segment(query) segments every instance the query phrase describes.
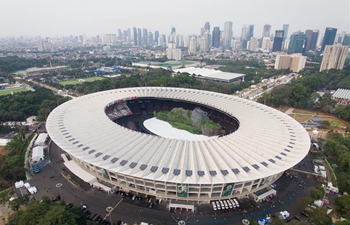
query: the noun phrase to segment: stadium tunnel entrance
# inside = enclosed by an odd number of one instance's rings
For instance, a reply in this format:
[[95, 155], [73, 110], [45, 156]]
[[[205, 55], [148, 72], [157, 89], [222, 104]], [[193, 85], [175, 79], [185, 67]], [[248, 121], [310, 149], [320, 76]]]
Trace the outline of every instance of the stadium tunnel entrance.
[[154, 112], [165, 111], [170, 111], [175, 108], [182, 108], [188, 110], [192, 110], [198, 106], [214, 123], [220, 124], [225, 133], [223, 136], [230, 134], [238, 130], [239, 126], [239, 121], [234, 117], [220, 110], [203, 104], [180, 100], [160, 98], [148, 97], [141, 98], [139, 97], [136, 99], [128, 100], [117, 102], [105, 108], [105, 111], [108, 117], [117, 124], [129, 129], [143, 133], [154, 135], [157, 136], [147, 129], [143, 124], [144, 121], [153, 117], [154, 117]]

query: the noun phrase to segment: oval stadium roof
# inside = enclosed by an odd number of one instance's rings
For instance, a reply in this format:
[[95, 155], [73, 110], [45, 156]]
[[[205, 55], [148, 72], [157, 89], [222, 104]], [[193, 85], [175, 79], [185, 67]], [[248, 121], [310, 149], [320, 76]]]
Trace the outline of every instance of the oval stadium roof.
[[[114, 172], [141, 178], [165, 182], [205, 184], [220, 183], [231, 183], [258, 179], [279, 173], [292, 167], [303, 159], [308, 152], [310, 145], [309, 136], [304, 128], [296, 121], [287, 115], [276, 110], [258, 103], [228, 95], [212, 92], [189, 89], [158, 87], [143, 87], [112, 90], [90, 94], [69, 101], [61, 105], [51, 112], [46, 123], [48, 133], [53, 141], [66, 152], [83, 161]], [[105, 108], [109, 103], [127, 97], [155, 97], [180, 100], [203, 104], [216, 108], [229, 114], [238, 119], [240, 124], [239, 129], [235, 132], [219, 138], [202, 141], [190, 141], [171, 139], [145, 134], [130, 130], [115, 123], [109, 119], [105, 112]]]

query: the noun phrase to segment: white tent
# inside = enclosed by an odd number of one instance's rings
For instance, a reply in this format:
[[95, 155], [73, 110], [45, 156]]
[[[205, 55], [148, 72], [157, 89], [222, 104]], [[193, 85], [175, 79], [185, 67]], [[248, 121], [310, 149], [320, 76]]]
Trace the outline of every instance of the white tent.
[[45, 145], [45, 143], [48, 137], [48, 134], [46, 133], [40, 133], [37, 138], [34, 144], [36, 146], [41, 146]]
[[260, 201], [266, 198], [267, 196], [272, 195], [276, 195], [277, 191], [274, 189], [272, 189], [266, 192], [261, 194], [262, 195], [257, 196], [256, 201]]
[[32, 194], [33, 194], [37, 193], [37, 189], [34, 185], [33, 187], [31, 187], [27, 190]]
[[64, 165], [73, 173], [78, 177], [83, 180], [83, 181], [88, 183], [91, 185], [93, 185], [94, 182], [97, 182], [97, 178], [86, 171], [79, 166], [75, 161], [71, 160], [72, 161], [65, 162]]
[[107, 192], [110, 193], [111, 193], [111, 189], [112, 190], [109, 186], [108, 188], [107, 186], [102, 184], [98, 182], [95, 182], [91, 185], [93, 185], [93, 187], [102, 189], [102, 190]]
[[15, 183], [15, 188], [20, 188], [24, 186], [24, 182], [22, 180], [20, 181]]
[[24, 186], [28, 189], [31, 187], [29, 183], [27, 182], [28, 183], [24, 183]]
[[33, 148], [32, 151], [32, 160], [35, 161], [40, 161], [44, 159], [44, 151], [43, 146], [37, 146]]

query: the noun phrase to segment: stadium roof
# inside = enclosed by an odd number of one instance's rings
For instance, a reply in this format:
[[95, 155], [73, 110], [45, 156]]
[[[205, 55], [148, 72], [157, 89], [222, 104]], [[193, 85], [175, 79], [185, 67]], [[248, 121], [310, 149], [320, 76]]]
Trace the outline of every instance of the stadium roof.
[[236, 79], [241, 78], [245, 76], [245, 74], [223, 72], [219, 70], [209, 69], [201, 68], [190, 67], [186, 68], [178, 69], [173, 70], [178, 73], [185, 73], [194, 74], [197, 76], [202, 76], [206, 78], [208, 78], [212, 80], [216, 80], [220, 81], [231, 82]]
[[[303, 159], [308, 152], [310, 145], [309, 136], [304, 128], [292, 118], [276, 110], [252, 101], [218, 93], [189, 89], [157, 87], [143, 87], [111, 90], [87, 95], [71, 100], [61, 105], [51, 112], [46, 123], [48, 133], [54, 142], [65, 151], [82, 161], [92, 164], [110, 171], [141, 178], [166, 182], [207, 184], [236, 182], [259, 179], [280, 173], [292, 167]], [[202, 141], [188, 141], [165, 138], [132, 131], [113, 122], [109, 119], [104, 110], [107, 105], [115, 100], [128, 98], [126, 97], [150, 97], [174, 99], [208, 105], [230, 114], [239, 120], [240, 125], [237, 131], [219, 138]]]
[[334, 98], [349, 99], [350, 99], [350, 90], [346, 89], [337, 89], [337, 90], [333, 95]]

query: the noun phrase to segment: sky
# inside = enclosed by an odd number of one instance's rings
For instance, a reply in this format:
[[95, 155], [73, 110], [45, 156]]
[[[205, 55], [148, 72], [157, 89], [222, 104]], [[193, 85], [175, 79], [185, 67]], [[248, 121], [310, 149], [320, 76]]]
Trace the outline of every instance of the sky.
[[262, 37], [262, 28], [264, 24], [271, 24], [271, 33], [278, 29], [282, 29], [282, 24], [289, 24], [289, 36], [293, 31], [309, 29], [319, 29], [322, 34], [326, 27], [338, 28], [338, 32], [350, 32], [350, 0], [213, 0], [178, 0], [174, 1], [166, 0], [38, 0], [1, 0], [0, 27], [0, 36], [4, 37], [13, 36], [32, 36], [39, 35], [43, 37], [53, 37], [85, 34], [89, 37], [105, 33], [117, 33], [119, 28], [123, 30], [134, 27], [147, 29], [153, 32], [157, 30], [162, 34], [169, 34], [172, 26], [176, 27], [176, 33], [187, 35], [200, 33], [200, 29], [206, 21], [210, 22], [211, 30], [217, 25], [223, 31], [224, 21], [233, 21], [233, 36], [240, 36], [242, 25], [255, 24], [254, 37]]

